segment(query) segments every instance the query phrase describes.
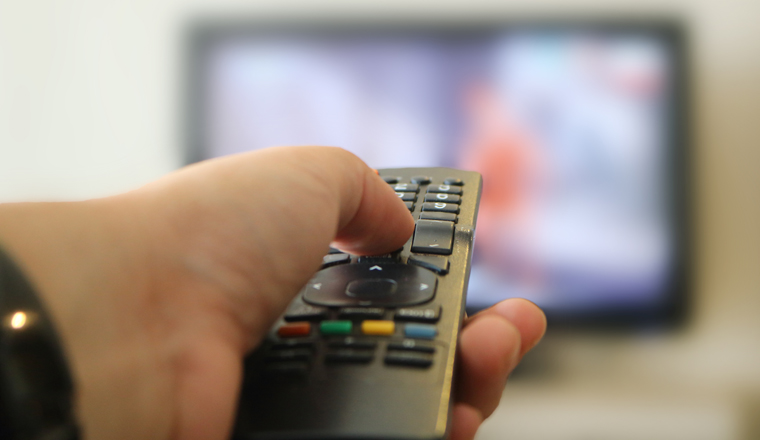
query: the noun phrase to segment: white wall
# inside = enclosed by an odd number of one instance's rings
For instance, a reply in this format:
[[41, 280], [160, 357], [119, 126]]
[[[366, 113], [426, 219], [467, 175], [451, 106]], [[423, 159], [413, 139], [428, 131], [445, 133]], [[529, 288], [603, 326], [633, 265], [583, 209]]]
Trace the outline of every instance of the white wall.
[[254, 2], [204, 1], [189, 4], [171, 0], [114, 0], [107, 2], [87, 0], [0, 0], [0, 201], [88, 198], [127, 190], [165, 174], [181, 164], [179, 122], [181, 27], [187, 17], [223, 11], [265, 15], [376, 17], [421, 17], [567, 15], [674, 15], [683, 17], [693, 32], [695, 177], [697, 195], [697, 254], [695, 319], [685, 331], [664, 336], [606, 336], [550, 335], [534, 362], [549, 372], [516, 379], [496, 417], [481, 433], [481, 439], [525, 438], [758, 438], [749, 421], [760, 405], [760, 167], [760, 1], [727, 0], [606, 2], [601, 0], [542, 0], [506, 1], [470, 0], [386, 0], [373, 3], [343, 0]]

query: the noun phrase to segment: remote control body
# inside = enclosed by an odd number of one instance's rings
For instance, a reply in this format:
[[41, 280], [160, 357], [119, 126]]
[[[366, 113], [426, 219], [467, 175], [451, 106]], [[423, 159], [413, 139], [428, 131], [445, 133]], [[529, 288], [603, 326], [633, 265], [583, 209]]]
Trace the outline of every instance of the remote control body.
[[415, 233], [399, 252], [377, 257], [357, 257], [332, 250], [324, 259], [322, 268], [305, 286], [256, 351], [246, 359], [243, 386], [233, 438], [237, 440], [349, 440], [438, 440], [446, 438], [449, 430], [457, 343], [464, 314], [477, 212], [483, 180], [478, 173], [444, 168], [379, 169], [380, 174], [406, 203], [416, 222]]

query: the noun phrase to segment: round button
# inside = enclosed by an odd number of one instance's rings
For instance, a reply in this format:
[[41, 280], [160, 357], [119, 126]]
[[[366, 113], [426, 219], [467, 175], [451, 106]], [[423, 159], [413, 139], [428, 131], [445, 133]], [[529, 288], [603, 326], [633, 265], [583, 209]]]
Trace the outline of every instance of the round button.
[[349, 283], [346, 288], [346, 295], [355, 298], [365, 300], [372, 300], [385, 297], [392, 295], [396, 292], [398, 285], [395, 280], [387, 278], [377, 278], [375, 279], [363, 279], [355, 280]]
[[394, 176], [381, 176], [383, 180], [387, 183], [391, 184], [398, 183], [400, 177]]
[[411, 178], [411, 182], [418, 184], [426, 184], [431, 182], [432, 178], [428, 176], [415, 176]]
[[444, 184], [449, 185], [463, 186], [463, 182], [462, 180], [458, 178], [449, 177], [444, 180]]

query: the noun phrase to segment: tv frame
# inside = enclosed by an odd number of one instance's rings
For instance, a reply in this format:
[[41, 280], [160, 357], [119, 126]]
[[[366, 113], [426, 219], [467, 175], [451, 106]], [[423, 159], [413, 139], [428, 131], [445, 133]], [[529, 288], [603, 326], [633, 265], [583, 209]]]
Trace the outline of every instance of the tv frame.
[[[475, 35], [507, 29], [511, 31], [582, 31], [597, 34], [647, 34], [663, 42], [669, 48], [672, 86], [669, 97], [672, 112], [669, 136], [670, 150], [666, 157], [669, 161], [671, 197], [672, 201], [669, 214], [673, 234], [673, 266], [666, 294], [661, 306], [567, 313], [547, 312], [548, 325], [553, 328], [580, 329], [628, 330], [646, 328], [673, 329], [684, 325], [689, 315], [692, 284], [692, 257], [694, 250], [692, 231], [693, 189], [691, 182], [690, 121], [687, 30], [680, 21], [673, 19], [617, 19], [609, 18], [587, 19], [469, 19], [453, 20], [383, 19], [364, 21], [334, 19], [296, 20], [252, 18], [230, 20], [209, 19], [191, 22], [185, 30], [184, 79], [181, 110], [183, 117], [182, 131], [184, 164], [191, 164], [208, 158], [204, 144], [203, 117], [201, 110], [204, 106], [204, 58], [209, 49], [221, 39], [279, 33], [286, 35], [322, 33], [332, 35], [359, 33], [386, 35], [395, 32], [402, 32], [406, 34], [460, 36]], [[479, 310], [468, 307], [467, 311], [471, 314]]]

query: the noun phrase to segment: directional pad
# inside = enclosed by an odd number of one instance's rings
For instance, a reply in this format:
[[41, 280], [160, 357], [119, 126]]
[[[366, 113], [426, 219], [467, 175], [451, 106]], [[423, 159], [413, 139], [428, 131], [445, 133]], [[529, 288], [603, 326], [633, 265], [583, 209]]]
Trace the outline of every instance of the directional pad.
[[303, 300], [310, 304], [334, 307], [355, 306], [367, 307], [372, 306], [393, 307], [406, 306], [424, 303], [433, 299], [437, 285], [437, 277], [433, 272], [414, 266], [397, 263], [377, 264], [359, 264], [333, 266], [322, 270], [303, 288]]

